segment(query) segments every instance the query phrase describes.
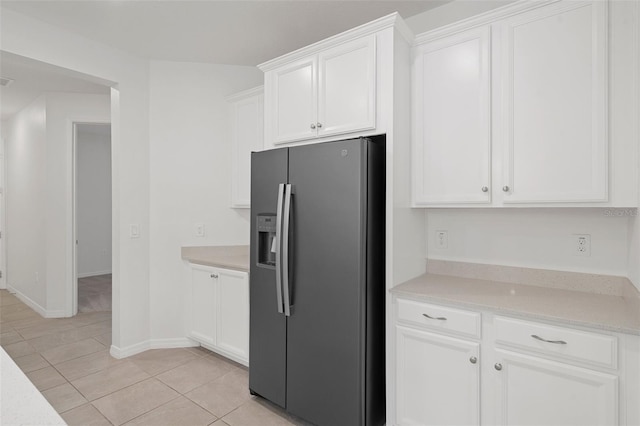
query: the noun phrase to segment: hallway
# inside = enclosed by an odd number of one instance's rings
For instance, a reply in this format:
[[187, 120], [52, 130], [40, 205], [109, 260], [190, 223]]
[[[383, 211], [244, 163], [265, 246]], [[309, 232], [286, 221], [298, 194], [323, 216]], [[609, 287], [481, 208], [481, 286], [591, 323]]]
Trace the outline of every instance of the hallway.
[[92, 276], [78, 279], [78, 312], [81, 313], [108, 311], [112, 311], [112, 274], [106, 274], [102, 275]]

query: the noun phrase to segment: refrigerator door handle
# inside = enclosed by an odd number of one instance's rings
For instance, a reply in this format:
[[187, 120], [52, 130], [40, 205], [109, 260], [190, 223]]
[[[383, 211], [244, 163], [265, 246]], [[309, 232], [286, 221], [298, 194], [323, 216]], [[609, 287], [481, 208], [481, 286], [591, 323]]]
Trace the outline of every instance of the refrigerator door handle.
[[286, 316], [291, 316], [291, 306], [289, 282], [289, 243], [290, 221], [292, 186], [291, 184], [285, 184], [285, 194], [283, 216], [283, 228], [282, 243], [283, 247], [282, 254], [282, 289], [284, 293], [284, 312]]
[[278, 192], [276, 216], [276, 254], [275, 258], [276, 280], [276, 293], [278, 309], [278, 313], [284, 313], [283, 306], [282, 283], [282, 261], [281, 257], [282, 253], [282, 229], [283, 197], [285, 184], [280, 183], [278, 188]]

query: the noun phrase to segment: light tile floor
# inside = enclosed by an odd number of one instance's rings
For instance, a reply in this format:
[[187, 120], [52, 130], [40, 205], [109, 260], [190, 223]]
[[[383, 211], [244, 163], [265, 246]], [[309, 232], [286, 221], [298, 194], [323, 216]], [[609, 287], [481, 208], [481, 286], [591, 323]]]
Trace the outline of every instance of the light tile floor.
[[248, 369], [203, 348], [187, 348], [150, 350], [122, 360], [115, 359], [108, 354], [111, 341], [111, 312], [80, 313], [72, 318], [44, 319], [6, 290], [0, 290], [0, 344], [69, 425], [131, 425], [176, 426], [209, 425], [224, 426], [303, 425], [307, 424], [261, 398], [250, 396], [248, 389]]

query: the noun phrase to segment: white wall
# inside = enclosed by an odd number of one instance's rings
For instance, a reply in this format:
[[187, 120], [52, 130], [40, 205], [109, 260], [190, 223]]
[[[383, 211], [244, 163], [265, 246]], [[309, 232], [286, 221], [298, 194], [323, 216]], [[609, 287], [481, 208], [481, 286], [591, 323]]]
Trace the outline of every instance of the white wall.
[[[45, 23], [2, 8], [0, 15], [0, 49], [15, 54], [65, 68], [92, 78], [92, 81], [108, 84], [113, 87], [111, 96], [113, 184], [113, 337], [112, 354], [122, 356], [142, 349], [149, 336], [149, 137], [148, 62], [144, 60]], [[141, 238], [128, 239], [128, 226], [132, 223], [140, 224]], [[66, 254], [72, 251], [71, 241], [67, 241]]]
[[5, 155], [6, 159], [6, 223], [8, 228], [4, 233], [7, 251], [7, 278], [8, 288], [19, 293], [29, 301], [31, 306], [43, 313], [46, 305], [46, 213], [45, 190], [47, 163], [46, 128], [46, 102], [43, 94], [8, 121], [3, 129], [6, 137]]
[[[429, 258], [479, 263], [626, 276], [627, 272], [628, 240], [628, 218], [607, 213], [605, 209], [512, 209], [457, 209], [427, 210], [427, 237]], [[591, 234], [591, 257], [575, 256], [573, 234]], [[439, 249], [436, 244], [436, 233], [439, 229], [448, 231], [448, 249]]]
[[106, 95], [98, 95], [67, 93], [48, 93], [46, 97], [47, 113], [47, 196], [46, 203], [47, 225], [47, 244], [46, 249], [48, 294], [47, 299], [47, 309], [51, 312], [60, 312], [54, 316], [63, 316], [72, 296], [69, 292], [72, 276], [71, 262], [73, 239], [71, 234], [73, 209], [72, 211], [72, 158], [73, 122], [110, 122], [110, 98]]
[[76, 206], [77, 238], [78, 242], [77, 255], [77, 265], [78, 277], [84, 277], [111, 273], [111, 235], [112, 231], [111, 222], [112, 218], [111, 203], [111, 147], [110, 124], [85, 124], [78, 126], [76, 141]]
[[[223, 97], [262, 84], [263, 74], [254, 67], [152, 61], [150, 69], [151, 205], [150, 275], [151, 287], [151, 339], [167, 339], [185, 336], [184, 321], [186, 313], [179, 302], [185, 293], [184, 264], [180, 257], [180, 247], [190, 245], [220, 245], [249, 244], [249, 209], [231, 209], [231, 141], [229, 131], [228, 106]], [[204, 238], [195, 237], [195, 223], [204, 223], [206, 234]]]
[[[108, 96], [82, 94], [48, 93], [42, 95], [33, 103], [10, 120], [7, 138], [8, 162], [7, 191], [8, 205], [7, 220], [8, 262], [7, 269], [9, 286], [32, 302], [32, 307], [46, 317], [61, 317], [66, 315], [71, 296], [69, 289], [72, 277], [67, 268], [71, 256], [66, 252], [71, 243], [72, 149], [72, 120], [80, 116], [83, 120], [109, 121], [110, 109], [110, 100]], [[29, 253], [34, 253], [33, 260]]]

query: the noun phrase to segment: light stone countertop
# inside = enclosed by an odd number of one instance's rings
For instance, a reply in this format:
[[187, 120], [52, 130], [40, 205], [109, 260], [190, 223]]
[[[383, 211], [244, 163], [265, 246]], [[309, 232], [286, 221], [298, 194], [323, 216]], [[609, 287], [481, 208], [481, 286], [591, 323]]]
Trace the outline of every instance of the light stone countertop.
[[503, 282], [446, 275], [427, 273], [397, 286], [390, 290], [395, 296], [403, 296], [428, 302], [450, 304], [478, 310], [487, 310], [494, 313], [515, 315], [523, 318], [558, 321], [568, 324], [636, 335], [640, 335], [640, 298], [632, 294], [621, 296], [555, 288]]
[[207, 246], [185, 247], [181, 247], [181, 255], [182, 259], [191, 263], [196, 264], [235, 270], [249, 272], [249, 245], [240, 245], [238, 246]]
[[9, 356], [4, 350], [0, 347], [0, 375], [1, 379], [0, 392], [0, 424], [11, 425], [66, 425], [66, 423]]

